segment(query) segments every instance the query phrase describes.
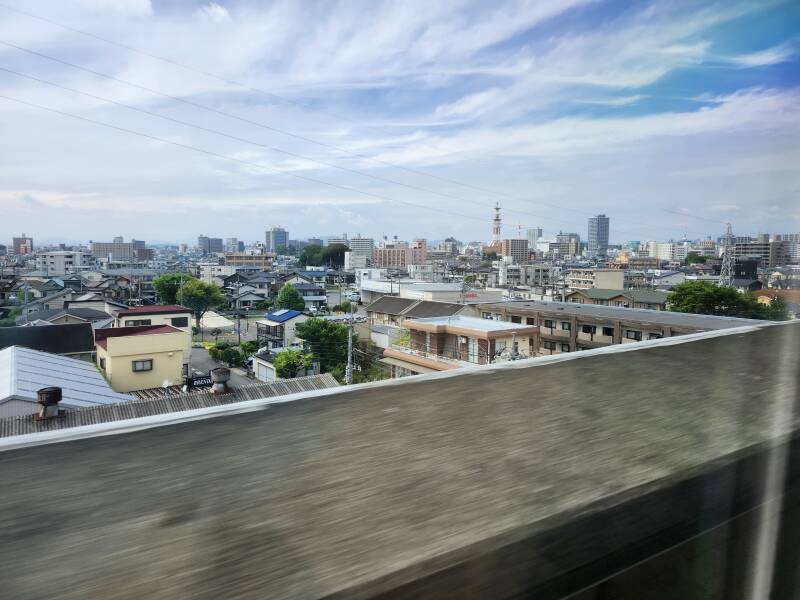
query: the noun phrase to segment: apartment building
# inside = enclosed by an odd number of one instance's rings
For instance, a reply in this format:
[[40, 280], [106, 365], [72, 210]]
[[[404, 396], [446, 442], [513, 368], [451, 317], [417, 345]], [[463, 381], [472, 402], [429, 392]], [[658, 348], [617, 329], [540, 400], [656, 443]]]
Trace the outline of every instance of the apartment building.
[[405, 268], [413, 262], [412, 255], [412, 251], [407, 244], [400, 242], [388, 242], [380, 247], [374, 249], [373, 267], [380, 268]]
[[514, 263], [519, 264], [526, 264], [529, 258], [528, 239], [503, 239], [501, 245], [501, 256], [511, 258]]
[[573, 268], [568, 271], [567, 276], [567, 286], [571, 289], [587, 289], [594, 288], [613, 289], [620, 290], [624, 289], [624, 283], [625, 275], [623, 271], [619, 269], [595, 268]]
[[530, 357], [534, 355], [538, 344], [538, 327], [457, 315], [453, 316], [412, 319], [407, 319], [403, 325], [409, 332], [408, 346], [396, 344], [384, 350], [383, 362], [391, 367], [393, 377], [419, 374]]
[[246, 252], [227, 252], [223, 254], [222, 261], [224, 265], [236, 267], [246, 267], [266, 271], [270, 270], [275, 262], [276, 254], [266, 252], [262, 253], [256, 252]]
[[562, 259], [573, 258], [580, 255], [581, 251], [581, 243], [579, 234], [575, 233], [559, 233], [556, 237], [555, 242], [550, 242], [548, 249], [551, 256], [555, 259], [564, 260]]
[[115, 392], [128, 392], [182, 384], [184, 373], [184, 354], [186, 346], [186, 333], [180, 329], [167, 325], [146, 325], [148, 326], [118, 327], [95, 330], [97, 365]]
[[201, 234], [198, 238], [197, 246], [199, 251], [204, 255], [208, 255], [212, 254], [221, 253], [224, 251], [224, 244], [222, 238], [211, 238]]
[[605, 214], [600, 214], [588, 219], [588, 237], [587, 250], [590, 256], [603, 257], [607, 255], [609, 240], [610, 220]]
[[583, 350], [638, 341], [758, 324], [763, 322], [746, 319], [608, 306], [570, 302], [528, 301], [507, 301], [509, 302], [479, 304], [474, 309], [476, 314], [484, 318], [539, 327], [539, 353], [544, 355]]
[[33, 254], [33, 237], [28, 237], [23, 232], [21, 236], [12, 238], [12, 243], [13, 253], [18, 256]]
[[761, 237], [758, 240], [742, 243], [735, 243], [732, 247], [733, 254], [735, 259], [748, 259], [757, 260], [761, 268], [772, 268], [785, 265], [791, 263], [792, 243], [787, 241], [773, 241], [771, 242]]
[[112, 261], [116, 261], [127, 262], [135, 260], [137, 256], [137, 250], [140, 246], [136, 241], [128, 242], [121, 241], [123, 238], [116, 238], [116, 240], [111, 242], [91, 242], [91, 255], [97, 259], [104, 259]]
[[656, 310], [666, 310], [667, 292], [643, 289], [631, 289], [623, 290], [611, 289], [591, 288], [589, 289], [575, 290], [565, 295], [565, 301], [580, 304], [587, 304]]
[[37, 269], [43, 271], [49, 276], [61, 276], [78, 271], [88, 269], [95, 263], [91, 254], [79, 251], [53, 251], [51, 252], [41, 252], [36, 254], [35, 261]]
[[427, 241], [424, 239], [414, 239], [411, 243], [410, 247], [411, 249], [411, 258], [409, 264], [416, 265], [421, 265], [425, 264], [428, 258], [428, 252]]

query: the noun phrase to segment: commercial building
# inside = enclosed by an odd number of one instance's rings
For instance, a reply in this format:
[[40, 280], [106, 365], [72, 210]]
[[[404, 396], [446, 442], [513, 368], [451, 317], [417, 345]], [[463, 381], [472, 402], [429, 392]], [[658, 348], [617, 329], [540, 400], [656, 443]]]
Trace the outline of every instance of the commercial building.
[[211, 238], [201, 234], [198, 238], [197, 247], [201, 254], [206, 255], [221, 253], [224, 251], [224, 246], [222, 238]]
[[130, 242], [123, 242], [123, 238], [117, 237], [113, 242], [91, 242], [91, 253], [93, 257], [110, 261], [117, 261], [126, 262], [133, 261], [137, 256], [137, 249], [142, 247], [140, 244], [134, 241]]
[[407, 243], [401, 242], [385, 242], [382, 246], [374, 249], [373, 267], [380, 268], [404, 268], [413, 262], [411, 248], [408, 247]]
[[417, 265], [421, 265], [425, 264], [428, 258], [428, 252], [427, 241], [424, 239], [414, 239], [411, 243], [410, 247], [411, 249], [411, 258], [409, 264]]
[[349, 246], [348, 235], [343, 233], [341, 237], [330, 237], [325, 240], [328, 246], [336, 245], [340, 245]]
[[562, 260], [576, 257], [580, 255], [581, 251], [581, 243], [579, 234], [575, 233], [560, 233], [556, 237], [555, 242], [550, 242], [548, 250], [552, 258], [556, 260]]
[[603, 257], [607, 255], [609, 240], [610, 219], [603, 213], [588, 219], [588, 240], [587, 249], [590, 256], [597, 257]]
[[242, 267], [255, 268], [259, 270], [267, 271], [271, 269], [276, 258], [275, 253], [241, 252], [225, 253], [222, 259], [224, 265], [236, 267]]
[[528, 241], [528, 246], [530, 250], [535, 250], [539, 241], [543, 237], [543, 232], [542, 228], [536, 227], [526, 229], [526, 238]]
[[239, 252], [239, 242], [238, 238], [234, 237], [225, 238], [224, 247], [224, 252]]
[[393, 377], [398, 377], [452, 369], [468, 366], [512, 360], [533, 356], [538, 345], [538, 327], [458, 315], [456, 316], [409, 319], [402, 326], [409, 331], [409, 341], [407, 346], [395, 344], [384, 350], [383, 362], [391, 366]]
[[515, 264], [524, 264], [528, 262], [529, 256], [529, 247], [527, 239], [503, 239], [501, 246], [501, 252], [502, 256], [511, 258]]
[[265, 232], [265, 245], [268, 252], [276, 252], [279, 246], [289, 246], [289, 232], [281, 227], [272, 227]]
[[33, 254], [33, 237], [28, 237], [23, 232], [21, 236], [12, 238], [12, 243], [13, 253], [19, 256]]
[[184, 374], [184, 354], [186, 347], [186, 333], [180, 329], [169, 325], [146, 325], [140, 326], [99, 329], [95, 331], [97, 365], [113, 389], [118, 392], [125, 392], [178, 385], [182, 383]]
[[765, 241], [763, 238], [744, 243], [735, 243], [733, 246], [733, 254], [735, 259], [746, 259], [757, 260], [759, 264], [762, 268], [772, 268], [786, 265], [791, 262], [792, 247], [792, 243], [788, 241]]
[[571, 289], [583, 289], [598, 288], [620, 290], [624, 289], [625, 271], [619, 269], [597, 268], [573, 268], [568, 271], [567, 276], [567, 286]]

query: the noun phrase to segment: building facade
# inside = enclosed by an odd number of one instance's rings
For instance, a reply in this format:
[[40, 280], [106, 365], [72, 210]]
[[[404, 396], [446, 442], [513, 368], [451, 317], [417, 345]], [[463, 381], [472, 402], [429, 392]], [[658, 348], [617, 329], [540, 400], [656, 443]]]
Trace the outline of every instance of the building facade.
[[609, 240], [610, 220], [605, 214], [600, 214], [588, 219], [588, 240], [587, 249], [590, 256], [603, 257], [607, 255]]
[[281, 227], [272, 227], [265, 232], [265, 243], [267, 251], [272, 252], [276, 252], [279, 246], [289, 246], [289, 235], [288, 231]]
[[528, 262], [529, 256], [529, 248], [527, 239], [502, 239], [501, 252], [502, 256], [511, 258], [515, 264], [524, 264]]

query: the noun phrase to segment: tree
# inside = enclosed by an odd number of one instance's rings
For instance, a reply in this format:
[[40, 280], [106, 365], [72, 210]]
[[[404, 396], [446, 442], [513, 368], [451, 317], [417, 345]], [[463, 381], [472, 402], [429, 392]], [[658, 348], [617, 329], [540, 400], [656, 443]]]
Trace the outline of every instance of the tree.
[[259, 345], [257, 341], [245, 341], [240, 344], [240, 350], [245, 357], [248, 358], [257, 352], [259, 348]]
[[[309, 344], [312, 352], [319, 360], [322, 372], [332, 371], [336, 366], [343, 367], [347, 360], [347, 349], [348, 327], [342, 324], [318, 318], [312, 318], [296, 325], [295, 330], [297, 335]], [[358, 340], [354, 334], [354, 344]]]
[[153, 279], [153, 286], [156, 291], [159, 301], [163, 304], [176, 304], [181, 286], [191, 281], [198, 281], [193, 277], [185, 273], [169, 272]]
[[771, 304], [766, 305], [765, 312], [768, 320], [781, 321], [789, 320], [790, 316], [787, 304], [780, 296], [775, 296], [770, 303]]
[[493, 261], [498, 259], [498, 257], [497, 252], [493, 251], [488, 251], [484, 253], [482, 257], [484, 261]]
[[298, 310], [302, 311], [306, 308], [304, 299], [300, 293], [290, 284], [285, 284], [280, 290], [275, 301], [275, 306], [278, 308]]
[[190, 280], [181, 287], [177, 298], [181, 304], [192, 310], [196, 321], [196, 325], [200, 330], [200, 323], [203, 316], [208, 310], [226, 304], [226, 299], [220, 290], [216, 285], [195, 279]]
[[299, 371], [311, 367], [313, 360], [313, 354], [309, 352], [304, 352], [298, 349], [286, 349], [276, 354], [273, 363], [276, 370], [276, 374], [279, 378], [288, 379], [296, 377]]
[[322, 260], [321, 265], [327, 265], [334, 268], [341, 269], [344, 265], [344, 258], [345, 252], [349, 251], [349, 248], [343, 244], [335, 244], [324, 247], [321, 258]]
[[324, 261], [322, 255], [323, 251], [323, 247], [319, 245], [310, 245], [303, 248], [298, 258], [299, 262], [302, 266], [316, 266], [323, 265]]
[[688, 252], [685, 263], [688, 265], [695, 264], [705, 264], [707, 261], [707, 257], [703, 256], [696, 252]]
[[739, 292], [734, 286], [721, 286], [705, 281], [687, 281], [676, 286], [668, 296], [667, 303], [670, 311], [678, 312], [759, 319], [771, 319], [770, 313], [767, 306], [759, 303], [752, 294]]
[[219, 336], [223, 333], [221, 329], [217, 328], [215, 328], [211, 330], [210, 334], [213, 338], [214, 336], [215, 344], [217, 341]]
[[230, 367], [238, 367], [242, 365], [244, 361], [244, 357], [237, 347], [229, 347], [222, 351], [220, 358], [224, 362]]

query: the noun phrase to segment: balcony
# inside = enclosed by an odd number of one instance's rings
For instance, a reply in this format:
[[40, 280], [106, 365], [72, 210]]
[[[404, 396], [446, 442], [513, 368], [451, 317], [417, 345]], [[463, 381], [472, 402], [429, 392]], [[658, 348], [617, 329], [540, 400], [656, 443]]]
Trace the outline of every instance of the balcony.
[[459, 360], [443, 356], [422, 350], [412, 349], [408, 347], [393, 344], [388, 348], [384, 350], [384, 355], [393, 358], [439, 371], [470, 366], [475, 366], [477, 363]]

